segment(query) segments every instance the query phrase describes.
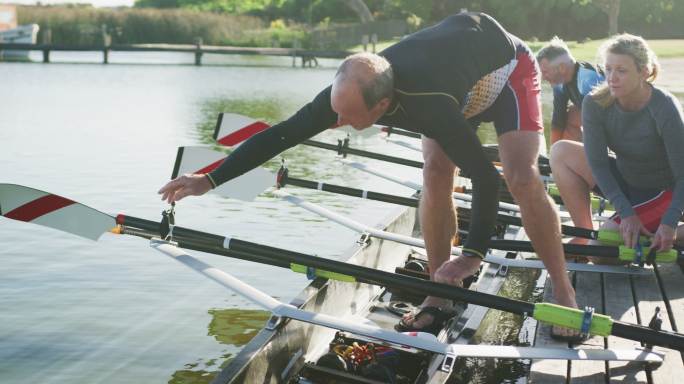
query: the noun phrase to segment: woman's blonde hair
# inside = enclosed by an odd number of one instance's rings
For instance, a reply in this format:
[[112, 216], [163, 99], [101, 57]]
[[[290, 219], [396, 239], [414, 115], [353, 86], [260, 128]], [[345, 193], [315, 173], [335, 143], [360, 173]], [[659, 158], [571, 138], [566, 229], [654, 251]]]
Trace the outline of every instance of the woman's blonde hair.
[[[633, 59], [638, 71], [647, 68], [649, 75], [646, 82], [653, 83], [657, 77], [660, 66], [656, 56], [642, 37], [624, 33], [614, 36], [603, 44], [599, 49], [599, 61], [604, 63], [608, 53], [625, 55], [629, 56]], [[605, 108], [613, 104], [615, 99], [611, 94], [606, 80], [595, 88], [591, 93], [591, 97], [600, 105]]]

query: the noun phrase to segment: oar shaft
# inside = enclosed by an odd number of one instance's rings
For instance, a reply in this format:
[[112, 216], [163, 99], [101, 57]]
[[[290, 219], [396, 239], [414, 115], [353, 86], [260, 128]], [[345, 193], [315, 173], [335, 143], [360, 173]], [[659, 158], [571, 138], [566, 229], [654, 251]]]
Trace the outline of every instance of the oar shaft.
[[381, 129], [389, 136], [393, 134], [414, 138], [421, 138], [421, 134], [414, 132], [409, 131], [402, 129], [388, 126]]
[[[522, 301], [476, 292], [471, 290], [411, 277], [399, 275], [393, 273], [305, 254], [237, 239], [228, 238], [176, 226], [173, 230], [174, 239], [181, 247], [198, 251], [218, 254], [231, 257], [238, 255], [245, 259], [249, 259], [249, 255], [257, 255], [268, 264], [289, 268], [292, 263], [341, 274], [352, 276], [363, 282], [387, 287], [404, 289], [420, 294], [464, 301], [470, 303], [517, 314], [533, 314], [534, 304]], [[133, 227], [154, 233], [159, 232], [159, 223], [125, 215], [119, 215], [116, 220], [120, 225]]]
[[[414, 132], [405, 130], [400, 128], [392, 127], [385, 127], [381, 129], [387, 133], [388, 137], [394, 134], [407, 137], [416, 138], [421, 138], [421, 134]], [[492, 161], [498, 161], [499, 157], [498, 146], [484, 145], [483, 147], [485, 152]], [[538, 164], [549, 166], [549, 160], [546, 156], [538, 155]]]
[[[419, 199], [363, 190], [359, 189], [330, 184], [295, 178], [284, 174], [279, 180], [281, 187], [289, 184], [303, 188], [319, 190], [355, 197], [384, 202], [411, 207], [418, 207]], [[592, 239], [597, 239], [598, 233], [597, 231], [562, 225], [562, 233], [569, 236], [574, 236]], [[513, 225], [522, 227], [522, 220], [518, 217], [502, 214], [497, 214], [497, 220], [500, 224]], [[458, 207], [459, 218], [470, 218], [470, 210], [462, 207]]]
[[395, 204], [410, 207], [418, 207], [419, 200], [415, 198], [405, 197], [364, 190], [324, 183], [289, 177], [282, 179], [281, 186], [287, 185], [288, 184], [304, 188], [318, 190], [345, 195], [355, 197]]
[[[619, 257], [619, 248], [614, 246], [589, 245], [571, 244], [563, 244], [564, 252], [571, 254], [591, 256], [611, 258], [615, 258]], [[492, 239], [489, 244], [491, 248], [495, 249], [520, 252], [534, 252], [534, 249], [530, 241], [497, 239]]]
[[648, 327], [615, 320], [612, 325], [612, 335], [623, 338], [642, 342], [648, 345], [655, 345], [682, 351], [684, 351], [684, 334], [668, 331], [652, 329]]
[[351, 148], [346, 145], [341, 140], [337, 145], [311, 140], [305, 140], [302, 144], [323, 149], [336, 151], [342, 155], [351, 155], [369, 158], [392, 163], [423, 169], [423, 163], [421, 162], [403, 158], [362, 150]]

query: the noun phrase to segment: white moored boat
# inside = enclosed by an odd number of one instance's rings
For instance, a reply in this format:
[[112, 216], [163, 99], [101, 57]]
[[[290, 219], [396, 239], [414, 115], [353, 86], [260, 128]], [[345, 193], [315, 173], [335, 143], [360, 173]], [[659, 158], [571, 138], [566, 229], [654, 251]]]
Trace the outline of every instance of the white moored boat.
[[[17, 26], [16, 8], [14, 6], [0, 5], [0, 43], [32, 44], [36, 44], [39, 28], [39, 24], [30, 24]], [[29, 60], [29, 50], [0, 50], [0, 61], [24, 61]]]

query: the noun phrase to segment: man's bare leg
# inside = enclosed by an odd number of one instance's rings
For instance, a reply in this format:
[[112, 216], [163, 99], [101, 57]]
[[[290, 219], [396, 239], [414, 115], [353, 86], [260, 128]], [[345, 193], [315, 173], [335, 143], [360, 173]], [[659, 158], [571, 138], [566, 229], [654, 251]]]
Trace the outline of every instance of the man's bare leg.
[[[436, 141], [424, 137], [422, 142], [424, 162], [423, 177], [424, 181], [419, 210], [421, 228], [426, 245], [431, 280], [442, 282], [449, 284], [460, 285], [461, 280], [473, 274], [479, 266], [480, 262], [479, 258], [465, 257], [457, 258], [454, 262], [446, 264], [450, 266], [449, 270], [440, 269], [444, 263], [450, 259], [452, 242], [457, 230], [456, 214], [452, 196], [456, 167], [447, 156]], [[421, 328], [429, 324], [434, 320], [431, 315], [424, 315], [413, 322], [413, 314], [407, 314], [404, 318], [404, 322], [411, 323], [414, 328]], [[435, 297], [426, 297], [421, 307], [433, 306], [443, 308], [450, 306], [447, 300]]]
[[[510, 131], [498, 137], [500, 155], [507, 185], [520, 207], [523, 224], [535, 250], [543, 261], [553, 284], [553, 295], [558, 304], [575, 308], [577, 307], [575, 293], [567, 274], [561, 238], [560, 221], [558, 213], [552, 200], [545, 190], [540, 177], [537, 160], [541, 142], [539, 133], [530, 131]], [[568, 329], [557, 328], [557, 334], [569, 336], [574, 335], [578, 332]]]
[[[590, 191], [595, 185], [592, 174], [585, 155], [583, 144], [575, 141], [562, 140], [557, 142], [552, 146], [550, 156], [550, 161], [555, 183], [559, 190], [565, 206], [571, 216], [575, 226], [589, 229], [593, 229], [592, 215], [590, 204]], [[582, 243], [589, 243], [585, 241]]]
[[580, 110], [574, 106], [570, 106], [568, 109], [566, 125], [562, 139], [570, 140], [582, 143], [582, 137], [581, 114]]

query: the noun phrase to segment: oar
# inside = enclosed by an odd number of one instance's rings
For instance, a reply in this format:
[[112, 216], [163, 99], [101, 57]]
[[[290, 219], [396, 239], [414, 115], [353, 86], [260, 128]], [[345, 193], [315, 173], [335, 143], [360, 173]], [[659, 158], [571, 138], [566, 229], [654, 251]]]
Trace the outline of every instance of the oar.
[[[317, 182], [300, 179], [290, 178], [284, 170], [279, 173], [279, 182], [282, 186], [289, 184], [307, 188], [320, 190], [406, 206], [418, 207], [418, 200], [414, 198], [398, 196]], [[181, 147], [178, 152], [174, 170], [171, 176], [173, 178], [183, 173], [202, 173], [209, 172], [221, 162], [224, 154], [205, 147]], [[227, 185], [221, 186], [213, 191], [223, 196], [237, 198], [249, 201], [264, 190], [263, 185], [272, 186], [275, 177], [269, 172], [264, 171], [257, 174], [254, 169], [255, 174], [241, 177], [233, 180]], [[380, 237], [424, 248], [424, 240], [405, 237], [396, 234], [380, 233], [360, 223], [352, 223], [351, 228], [357, 230], [361, 228], [363, 232], [373, 232]], [[606, 231], [592, 231], [577, 229], [573, 232], [574, 227], [567, 227], [573, 235], [597, 236], [601, 239], [616, 237], [615, 235]], [[521, 218], [500, 213], [497, 217], [500, 224], [522, 226]], [[533, 268], [543, 268], [543, 263], [536, 261], [518, 261], [526, 264], [514, 266]], [[466, 220], [470, 217], [470, 209], [463, 207], [458, 207], [459, 218]], [[514, 261], [499, 260], [489, 255], [487, 261], [505, 265], [513, 266]], [[461, 248], [453, 247], [452, 254], [461, 255]], [[581, 269], [581, 266], [568, 265], [569, 270]], [[338, 218], [338, 222], [350, 224], [350, 220], [342, 220]], [[258, 180], [255, 184], [254, 179], [263, 176], [264, 180]], [[529, 247], [529, 243], [525, 243], [523, 247]], [[296, 200], [288, 199], [291, 203]]]
[[[601, 213], [606, 210], [615, 211], [614, 207], [605, 198], [597, 197], [592, 193], [590, 197], [590, 202], [592, 210]], [[562, 205], [564, 204], [558, 188], [555, 184], [547, 184], [547, 191], [556, 204]], [[512, 201], [513, 197], [507, 189], [500, 189], [500, 200]], [[457, 187], [453, 190], [456, 192], [468, 194], [472, 194], [472, 189], [467, 187]]]
[[[410, 188], [420, 192], [423, 188], [422, 185], [409, 180], [403, 179], [365, 164], [357, 162], [353, 162], [345, 159], [340, 159], [341, 162], [351, 167], [362, 171]], [[454, 198], [468, 201], [472, 200], [471, 194], [460, 192], [459, 191], [469, 192], [471, 190], [465, 189], [466, 190], [456, 187], [453, 195]], [[511, 204], [503, 202], [499, 202], [499, 209], [515, 212], [520, 212], [520, 209], [518, 205]], [[565, 217], [569, 217], [565, 211], [560, 213]], [[581, 235], [571, 235], [575, 236], [586, 237]], [[601, 203], [597, 201], [597, 206]], [[601, 217], [596, 218], [601, 220]]]
[[[399, 146], [418, 152], [422, 153], [422, 147], [415, 143], [409, 142], [403, 140], [393, 139], [388, 137], [386, 141]], [[540, 173], [540, 178], [545, 182], [551, 182], [553, 179], [550, 177], [551, 173], [551, 169], [549, 165], [543, 165], [539, 164], [538, 166]], [[501, 162], [493, 160], [491, 160], [496, 169], [499, 173], [503, 175], [503, 167]], [[492, 152], [491, 148], [495, 148], [497, 147], [483, 145], [483, 148], [487, 148], [486, 152], [488, 157], [493, 157], [489, 154]], [[496, 152], [498, 161], [498, 149]]]
[[[337, 213], [333, 212], [328, 209], [282, 190], [275, 190], [273, 194], [292, 204], [302, 208], [357, 232], [359, 234], [400, 243], [423, 249], [425, 248], [425, 241], [421, 239], [385, 231], [369, 226]], [[596, 273], [641, 274], [650, 274], [650, 272], [642, 268], [635, 268], [622, 266], [600, 265], [592, 265], [584, 263], [578, 263], [566, 262], [566, 270], [573, 271], [592, 272]], [[514, 259], [495, 256], [488, 254], [483, 261], [508, 267], [519, 268], [545, 269], [543, 262], [536, 260], [530, 260]], [[451, 247], [451, 255], [461, 255], [463, 250], [459, 247]]]
[[[399, 128], [387, 126], [381, 128], [382, 131], [386, 133], [388, 137], [394, 134], [407, 137], [419, 139], [422, 137], [419, 133], [417, 133]], [[493, 145], [484, 145], [485, 151], [492, 161], [498, 161], [499, 157], [498, 148]], [[543, 155], [539, 155], [538, 160], [539, 165], [550, 165], [549, 158]]]
[[[562, 244], [566, 254], [571, 254], [607, 258], [616, 258], [622, 261], [632, 262], [641, 265], [645, 263], [650, 264], [654, 262], [665, 263], [684, 261], [684, 255], [680, 255], [676, 249], [665, 252], [658, 252], [650, 256], [650, 248], [645, 246], [638, 250], [622, 246], [567, 244]], [[286, 167], [279, 172], [278, 181], [278, 187], [283, 187], [289, 184], [304, 188], [325, 191], [355, 197], [384, 202], [411, 207], [418, 207], [419, 199], [399, 196], [341, 186], [320, 182], [289, 177]], [[495, 249], [513, 251], [534, 252], [531, 242], [519, 240], [504, 240], [494, 239], [489, 241], [489, 247]], [[522, 226], [519, 218], [510, 216], [506, 219], [502, 219], [505, 215], [498, 214], [497, 218], [510, 224]], [[596, 238], [605, 238], [616, 239], [616, 232], [608, 234], [608, 231], [590, 231], [595, 232]], [[582, 228], [571, 227], [575, 233], [581, 232]], [[589, 235], [590, 230], [586, 230], [585, 234]]]
[[[367, 282], [391, 288], [399, 288], [421, 294], [462, 301], [525, 316], [531, 316], [537, 320], [559, 326], [580, 330], [584, 333], [602, 336], [612, 335], [651, 344], [684, 351], [684, 335], [675, 332], [661, 331], [612, 319], [608, 316], [548, 303], [532, 303], [479, 292], [337, 261], [240, 240], [174, 226], [172, 230], [173, 238], [179, 247], [233, 257], [246, 257], [257, 256], [259, 261], [281, 266], [304, 268], [310, 276], [321, 275], [322, 270], [329, 274], [326, 278], [341, 278], [346, 281]], [[12, 184], [0, 184], [0, 214], [11, 219], [45, 225], [70, 233], [95, 240], [111, 226], [119, 224], [122, 232], [143, 237], [160, 234], [160, 223], [121, 214], [115, 217], [62, 197], [28, 187]], [[132, 227], [133, 231], [127, 233], [127, 227]], [[99, 228], [95, 229], [93, 223], [98, 223]]]
[[153, 239], [151, 246], [162, 253], [180, 262], [269, 311], [275, 316], [297, 320], [383, 341], [401, 347], [411, 347], [451, 357], [452, 360], [445, 359], [445, 368], [449, 368], [448, 361], [453, 361], [454, 357], [489, 357], [515, 359], [536, 359], [630, 361], [644, 361], [658, 364], [662, 363], [663, 355], [646, 349], [613, 349], [609, 350], [597, 349], [548, 348], [503, 346], [451, 344], [441, 343], [434, 335], [424, 334], [419, 337], [387, 330], [371, 324], [324, 314], [306, 311], [289, 304], [279, 301], [231, 275], [197, 259], [168, 242]]
[[[422, 185], [406, 179], [401, 178], [386, 172], [381, 171], [362, 163], [354, 162], [342, 158], [342, 163], [351, 167], [379, 177], [413, 189], [417, 192], [423, 191]], [[520, 209], [518, 205], [503, 202], [499, 202], [498, 205], [499, 210], [514, 212], [520, 212]], [[472, 202], [472, 195], [455, 191], [453, 194], [454, 199]]]
[[[680, 259], [678, 251], [674, 249], [667, 252], [650, 253], [650, 248], [645, 247], [640, 251], [622, 246], [610, 246], [563, 244], [565, 251], [572, 254], [608, 258], [613, 258], [638, 264], [658, 262], [663, 263], [674, 262]], [[278, 187], [283, 187], [289, 184], [304, 188], [330, 192], [349, 196], [417, 208], [420, 200], [412, 197], [406, 197], [359, 189], [320, 182], [290, 177], [285, 167], [278, 172], [277, 183]], [[172, 175], [174, 179], [179, 173], [202, 173], [211, 171], [220, 161], [214, 159], [224, 154], [202, 147], [186, 147], [179, 149], [175, 167]], [[494, 249], [518, 251], [534, 252], [530, 241], [496, 240], [490, 240], [489, 246]], [[564, 226], [569, 233], [582, 234], [598, 239], [604, 238], [614, 240], [616, 235], [601, 231], [595, 232], [578, 228]], [[240, 192], [242, 178], [237, 178], [232, 181], [230, 188], [216, 188], [216, 192], [225, 197], [233, 197], [234, 193]], [[500, 214], [496, 217], [503, 224], [522, 226], [520, 218]], [[250, 177], [245, 182], [251, 191], [257, 191]], [[467, 215], [468, 211], [462, 210], [463, 216]], [[240, 198], [245, 198], [244, 194], [240, 194]], [[205, 164], [212, 164], [208, 166], [201, 166]]]
[[[227, 147], [233, 147], [240, 144], [252, 136], [270, 127], [268, 123], [256, 120], [243, 115], [227, 113], [220, 113], [217, 122], [214, 134], [214, 139], [220, 144]], [[350, 155], [358, 156], [418, 168], [423, 168], [423, 163], [418, 161], [362, 150], [350, 147], [348, 138], [343, 140], [338, 140], [338, 144], [333, 144], [312, 140], [305, 140], [300, 144], [304, 145], [334, 151], [343, 156]]]
[[407, 346], [440, 354], [467, 357], [489, 357], [519, 359], [532, 359], [536, 358], [551, 359], [626, 361], [642, 361], [662, 363], [662, 354], [643, 349], [622, 350], [579, 349], [476, 345], [450, 344], [441, 343], [433, 335], [417, 337], [386, 330], [374, 325], [318, 313], [309, 312], [279, 301], [230, 275], [194, 258], [182, 250], [166, 242], [152, 241], [152, 247], [169, 256], [187, 265], [222, 285], [232, 290], [277, 316], [301, 321], [338, 330], [345, 331], [383, 341], [399, 346]]
[[[250, 137], [270, 127], [268, 123], [250, 118], [242, 115], [229, 113], [220, 113], [217, 122], [214, 134], [214, 138], [219, 144], [229, 147], [238, 145]], [[300, 144], [334, 151], [343, 156], [352, 155], [418, 168], [423, 168], [423, 162], [353, 148], [349, 147], [349, 139], [339, 140], [337, 145], [313, 140], [305, 140]], [[467, 178], [471, 176], [462, 171], [461, 176]], [[487, 152], [491, 153], [493, 149], [488, 149]], [[498, 150], [496, 156], [498, 159]]]

